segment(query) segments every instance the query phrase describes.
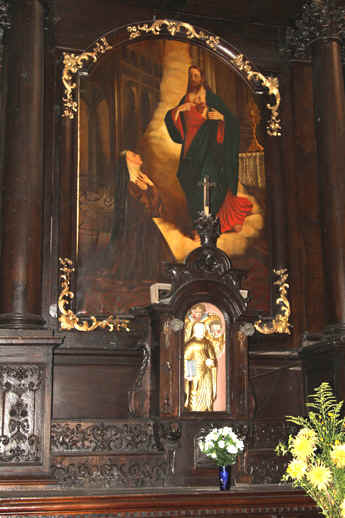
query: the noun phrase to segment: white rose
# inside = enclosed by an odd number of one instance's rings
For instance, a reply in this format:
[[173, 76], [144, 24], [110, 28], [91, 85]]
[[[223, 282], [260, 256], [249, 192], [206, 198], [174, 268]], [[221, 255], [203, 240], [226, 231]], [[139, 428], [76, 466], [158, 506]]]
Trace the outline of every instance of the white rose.
[[222, 440], [220, 440], [218, 444], [218, 445], [220, 448], [224, 448], [225, 446], [225, 442]]
[[216, 459], [216, 454], [215, 453], [211, 453], [210, 456], [214, 459]]
[[237, 452], [237, 448], [233, 445], [231, 445], [227, 447], [227, 451], [232, 454], [236, 454]]

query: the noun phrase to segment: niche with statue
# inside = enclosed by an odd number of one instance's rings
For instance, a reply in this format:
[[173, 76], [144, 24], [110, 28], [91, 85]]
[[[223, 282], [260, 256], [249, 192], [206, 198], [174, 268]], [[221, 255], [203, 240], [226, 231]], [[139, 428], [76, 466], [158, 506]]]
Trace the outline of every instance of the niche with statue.
[[189, 412], [201, 412], [226, 411], [226, 394], [227, 390], [226, 375], [229, 359], [225, 351], [226, 331], [224, 317], [221, 311], [213, 304], [201, 302], [192, 306], [187, 312], [184, 323], [183, 375], [184, 381], [184, 411]]
[[159, 382], [157, 401], [158, 414], [163, 417], [172, 417], [195, 418], [216, 415], [220, 417], [246, 418], [248, 414], [248, 370], [247, 337], [243, 331], [244, 315], [247, 307], [248, 293], [240, 288], [245, 272], [232, 268], [229, 257], [222, 251], [216, 247], [217, 235], [217, 220], [211, 216], [202, 215], [197, 223], [202, 245], [190, 254], [185, 263], [170, 264], [168, 268], [171, 284], [170, 292], [161, 300], [151, 306], [153, 321], [154, 336], [157, 346], [155, 364], [159, 371], [157, 378]]

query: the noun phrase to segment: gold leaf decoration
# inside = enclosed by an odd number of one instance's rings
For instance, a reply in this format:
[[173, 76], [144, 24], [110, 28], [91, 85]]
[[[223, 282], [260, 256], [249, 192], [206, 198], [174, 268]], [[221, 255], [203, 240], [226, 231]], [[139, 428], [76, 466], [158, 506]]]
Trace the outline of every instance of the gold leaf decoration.
[[278, 279], [273, 283], [279, 287], [279, 296], [276, 301], [276, 303], [280, 308], [280, 312], [269, 322], [265, 322], [261, 319], [255, 322], [254, 326], [257, 331], [263, 334], [271, 334], [275, 333], [284, 334], [291, 334], [289, 319], [291, 313], [289, 301], [287, 297], [287, 291], [290, 285], [286, 282], [288, 278], [287, 268], [272, 271], [278, 276]]
[[60, 314], [58, 321], [59, 320], [62, 330], [70, 330], [74, 329], [78, 331], [87, 332], [91, 332], [98, 328], [106, 329], [107, 328], [109, 332], [118, 331], [122, 329], [130, 333], [129, 320], [121, 319], [115, 317], [111, 315], [106, 319], [100, 321], [94, 316], [87, 317], [87, 320], [81, 320], [70, 308], [70, 304], [74, 297], [74, 293], [70, 289], [70, 283], [71, 275], [75, 270], [73, 263], [69, 258], [59, 258], [60, 268], [60, 283], [62, 290], [58, 299], [58, 306]]
[[172, 37], [179, 33], [183, 33], [189, 39], [193, 39], [195, 38], [205, 42], [210, 48], [215, 49], [219, 45], [220, 38], [217, 36], [210, 35], [202, 31], [198, 31], [190, 24], [185, 22], [181, 22], [164, 19], [160, 19], [154, 21], [151, 25], [147, 24], [137, 25], [138, 26], [131, 25], [127, 27], [130, 39], [134, 39], [141, 36], [143, 32], [144, 34], [150, 33], [158, 37], [161, 33], [162, 29], [166, 29]]
[[271, 112], [271, 116], [266, 129], [268, 135], [273, 136], [281, 136], [281, 127], [278, 111], [280, 104], [279, 80], [275, 77], [266, 77], [259, 72], [253, 70], [251, 65], [247, 59], [246, 61], [242, 53], [231, 60], [237, 69], [245, 73], [249, 81], [253, 80], [260, 81], [262, 85], [268, 89], [268, 94], [275, 97], [275, 104], [267, 104], [266, 106]]
[[63, 61], [64, 66], [62, 74], [62, 82], [64, 86], [65, 94], [63, 99], [64, 107], [63, 117], [73, 119], [78, 109], [78, 102], [73, 97], [73, 93], [77, 86], [77, 84], [74, 79], [74, 75], [91, 59], [95, 63], [100, 56], [112, 48], [107, 42], [106, 38], [101, 38], [95, 45], [93, 51], [87, 52], [80, 54], [68, 53], [64, 52], [63, 55], [64, 56]]

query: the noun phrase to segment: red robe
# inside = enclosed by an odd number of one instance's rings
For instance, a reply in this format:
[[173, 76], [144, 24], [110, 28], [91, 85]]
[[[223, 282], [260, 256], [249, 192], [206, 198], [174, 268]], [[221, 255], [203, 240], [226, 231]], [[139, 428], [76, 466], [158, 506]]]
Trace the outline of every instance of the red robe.
[[[240, 231], [246, 217], [252, 212], [253, 205], [248, 198], [235, 195], [228, 189], [225, 199], [217, 214], [220, 220], [221, 232], [222, 233], [234, 230]], [[206, 120], [196, 108], [192, 107], [191, 111], [185, 111], [184, 113], [186, 128], [186, 135], [184, 135], [183, 125], [179, 116], [175, 121], [175, 115], [177, 108], [172, 113], [174, 122], [177, 129], [185, 140], [184, 151], [184, 156], [186, 156], [192, 140]], [[222, 144], [224, 139], [224, 121], [218, 121], [217, 143]]]

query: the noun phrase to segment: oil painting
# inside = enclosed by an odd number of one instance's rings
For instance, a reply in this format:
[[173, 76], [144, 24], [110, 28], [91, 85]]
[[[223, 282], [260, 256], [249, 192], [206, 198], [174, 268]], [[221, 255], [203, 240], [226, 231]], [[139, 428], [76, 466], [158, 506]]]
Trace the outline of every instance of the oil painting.
[[[78, 171], [77, 244], [78, 275], [77, 282], [77, 309], [79, 313], [100, 314], [125, 313], [135, 306], [144, 306], [150, 303], [150, 287], [157, 282], [168, 283], [165, 263], [183, 262], [190, 252], [200, 246], [200, 239], [192, 223], [202, 210], [218, 216], [221, 230], [217, 245], [230, 256], [233, 266], [248, 271], [246, 283], [250, 286], [251, 308], [268, 312], [270, 295], [269, 256], [266, 217], [266, 189], [262, 121], [261, 111], [254, 94], [238, 74], [208, 50], [192, 43], [166, 39], [150, 39], [114, 48], [104, 56], [80, 82]], [[209, 187], [205, 198], [205, 182]]]

